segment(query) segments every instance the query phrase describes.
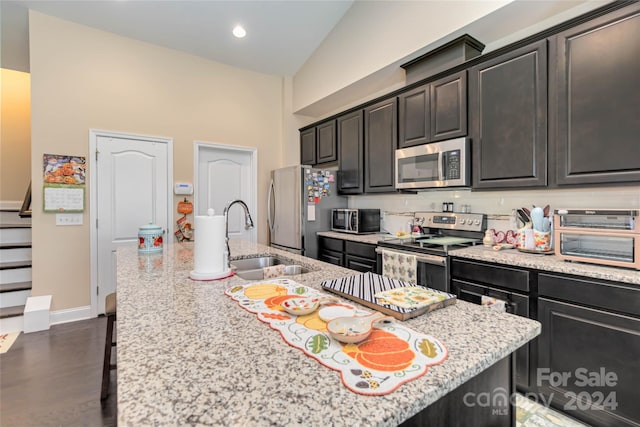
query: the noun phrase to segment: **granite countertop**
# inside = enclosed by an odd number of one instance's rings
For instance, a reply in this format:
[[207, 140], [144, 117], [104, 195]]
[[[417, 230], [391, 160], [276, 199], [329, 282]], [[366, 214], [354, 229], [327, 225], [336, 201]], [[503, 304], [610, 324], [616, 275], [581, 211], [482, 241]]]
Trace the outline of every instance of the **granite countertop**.
[[554, 272], [634, 284], [640, 284], [640, 271], [631, 269], [611, 267], [585, 263], [567, 262], [554, 255], [533, 254], [521, 252], [515, 249], [504, 249], [496, 251], [489, 247], [481, 246], [475, 246], [451, 251], [449, 255], [457, 257], [490, 262], [512, 266], [530, 268], [550, 272]]
[[[585, 263], [568, 262], [553, 255], [532, 254], [521, 252], [515, 249], [503, 249], [499, 251], [479, 245], [460, 249], [452, 250], [448, 253], [453, 256], [490, 262], [512, 266], [525, 267], [544, 271], [561, 273], [634, 284], [640, 284], [640, 271], [626, 268], [611, 267]], [[376, 244], [381, 240], [396, 238], [392, 235], [383, 233], [361, 235], [336, 232], [318, 232], [317, 236], [321, 236], [372, 244]]]
[[394, 236], [388, 233], [360, 234], [346, 233], [330, 231], [323, 232], [317, 232], [317, 236], [320, 236], [338, 239], [346, 240], [363, 243], [372, 244], [377, 244], [381, 240], [395, 238]]
[[[341, 382], [339, 373], [323, 366], [300, 351], [287, 345], [279, 334], [224, 294], [228, 287], [250, 283], [236, 276], [219, 281], [195, 282], [187, 278], [193, 267], [193, 243], [166, 244], [163, 253], [155, 255], [138, 255], [136, 247], [119, 248], [117, 254], [118, 319], [117, 328], [118, 424], [123, 425], [274, 425], [394, 426], [409, 418], [538, 335], [542, 329], [538, 322], [461, 301], [453, 305], [404, 322], [406, 326], [440, 339], [448, 347], [449, 357], [444, 363], [431, 367], [425, 375], [401, 386], [392, 393], [382, 396], [366, 396], [350, 392]], [[359, 274], [353, 271], [258, 244], [230, 241], [233, 258], [277, 253], [315, 271], [289, 278], [318, 290], [323, 280]]]

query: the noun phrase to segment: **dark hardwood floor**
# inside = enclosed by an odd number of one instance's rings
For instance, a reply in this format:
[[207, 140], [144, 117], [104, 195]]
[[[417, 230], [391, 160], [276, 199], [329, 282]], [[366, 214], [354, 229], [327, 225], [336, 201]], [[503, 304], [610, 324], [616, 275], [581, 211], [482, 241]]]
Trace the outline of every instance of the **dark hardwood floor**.
[[100, 401], [102, 367], [106, 325], [106, 317], [51, 326], [50, 330], [20, 335], [7, 353], [0, 355], [0, 427], [25, 426], [115, 426], [117, 422], [117, 399], [116, 370], [111, 371], [110, 395], [104, 403]]

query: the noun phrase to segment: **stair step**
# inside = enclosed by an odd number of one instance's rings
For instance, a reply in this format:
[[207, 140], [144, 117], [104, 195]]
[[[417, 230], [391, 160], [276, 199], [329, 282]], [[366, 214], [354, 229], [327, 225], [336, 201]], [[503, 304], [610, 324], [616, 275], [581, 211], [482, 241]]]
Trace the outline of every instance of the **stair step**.
[[7, 270], [24, 268], [28, 268], [32, 267], [32, 264], [30, 260], [28, 261], [24, 261], [6, 262], [0, 263], [0, 270]]
[[32, 241], [32, 230], [30, 225], [24, 226], [6, 226], [6, 224], [0, 224], [0, 242], [4, 244], [15, 243], [28, 243]]
[[15, 243], [0, 243], [0, 249], [14, 249], [29, 248], [33, 247], [31, 242], [17, 242]]
[[0, 269], [0, 283], [13, 283], [31, 281], [32, 279], [32, 268], [30, 267], [28, 268], [11, 269], [3, 270]]
[[16, 306], [0, 308], [0, 319], [8, 318], [12, 317], [21, 316], [24, 314], [25, 305], [19, 305], [21, 306]]
[[24, 281], [26, 282], [8, 283], [4, 283], [0, 284], [0, 293], [19, 291], [28, 290], [32, 289], [32, 282], [30, 281]]

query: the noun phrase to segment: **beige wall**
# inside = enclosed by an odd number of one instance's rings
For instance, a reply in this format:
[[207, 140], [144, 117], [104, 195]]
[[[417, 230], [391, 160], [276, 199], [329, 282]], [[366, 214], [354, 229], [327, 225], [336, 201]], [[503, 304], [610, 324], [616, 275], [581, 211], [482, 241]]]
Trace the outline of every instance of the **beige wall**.
[[6, 69], [0, 69], [0, 193], [0, 201], [22, 202], [30, 180], [31, 126], [30, 74]]
[[[303, 112], [307, 109], [317, 112], [319, 111], [310, 107], [328, 96], [358, 82], [436, 41], [458, 29], [511, 2], [513, 0], [485, 1], [440, 1], [373, 1], [355, 2], [338, 24], [296, 74], [294, 78], [294, 96], [293, 105], [294, 111]], [[398, 77], [392, 70], [384, 79], [391, 83]], [[371, 85], [361, 88], [372, 92], [376, 85], [372, 81]]]
[[32, 143], [31, 158], [33, 186], [33, 295], [53, 294], [53, 310], [90, 305], [90, 237], [88, 205], [84, 215], [84, 225], [76, 227], [55, 227], [55, 215], [42, 213], [42, 180], [41, 161], [43, 153], [64, 154], [87, 156], [89, 147], [88, 136], [89, 128], [174, 138], [174, 181], [193, 182], [193, 140], [258, 147], [258, 211], [255, 217], [260, 242], [266, 242], [266, 194], [269, 170], [282, 166], [282, 95], [283, 83], [280, 77], [265, 75], [228, 66], [64, 21], [30, 11], [30, 51], [32, 94]]

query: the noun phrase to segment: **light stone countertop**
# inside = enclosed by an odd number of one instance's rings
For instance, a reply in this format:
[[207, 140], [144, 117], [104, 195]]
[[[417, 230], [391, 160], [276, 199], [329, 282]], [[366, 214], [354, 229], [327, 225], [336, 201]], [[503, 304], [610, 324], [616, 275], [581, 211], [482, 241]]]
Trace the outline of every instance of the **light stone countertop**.
[[360, 234], [346, 233], [330, 231], [323, 232], [316, 232], [317, 236], [321, 236], [326, 237], [351, 241], [376, 245], [380, 240], [395, 238], [396, 237], [388, 233]]
[[[224, 294], [225, 288], [250, 283], [237, 277], [211, 282], [194, 282], [187, 277], [193, 266], [193, 243], [166, 244], [163, 253], [155, 255], [138, 255], [136, 247], [119, 248], [117, 254], [118, 344], [117, 349], [118, 425], [212, 425], [394, 426], [409, 418], [538, 335], [542, 326], [536, 321], [495, 311], [463, 301], [404, 322], [406, 326], [440, 339], [448, 347], [449, 357], [444, 363], [430, 368], [424, 376], [404, 384], [392, 393], [382, 396], [366, 396], [350, 392], [341, 382], [339, 373], [323, 366], [297, 349], [290, 347], [279, 334]], [[258, 244], [230, 241], [232, 257], [247, 257], [260, 254], [275, 254], [292, 260], [316, 271], [288, 278], [319, 290], [321, 281], [359, 273], [353, 271]]]
[[521, 252], [515, 249], [504, 249], [496, 251], [489, 247], [477, 246], [454, 250], [450, 252], [451, 256], [475, 260], [491, 262], [511, 266], [529, 268], [549, 272], [554, 272], [593, 278], [640, 285], [640, 271], [631, 269], [611, 267], [585, 263], [567, 262], [554, 255], [533, 254]]
[[[497, 263], [509, 266], [530, 268], [544, 271], [561, 273], [620, 282], [636, 284], [640, 284], [640, 271], [631, 269], [604, 266], [584, 263], [568, 262], [561, 259], [554, 255], [532, 254], [521, 252], [515, 249], [503, 249], [498, 251], [479, 245], [476, 246], [453, 250], [448, 254], [458, 257]], [[334, 232], [318, 232], [317, 236], [322, 236], [365, 243], [374, 244], [381, 240], [396, 238], [390, 234], [366, 234], [362, 235]]]

